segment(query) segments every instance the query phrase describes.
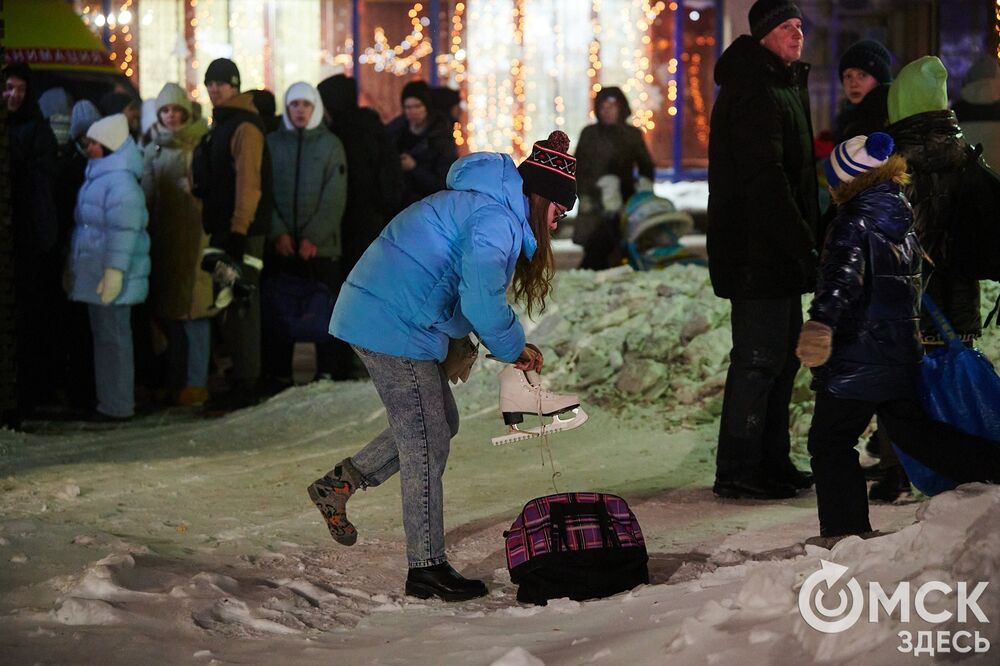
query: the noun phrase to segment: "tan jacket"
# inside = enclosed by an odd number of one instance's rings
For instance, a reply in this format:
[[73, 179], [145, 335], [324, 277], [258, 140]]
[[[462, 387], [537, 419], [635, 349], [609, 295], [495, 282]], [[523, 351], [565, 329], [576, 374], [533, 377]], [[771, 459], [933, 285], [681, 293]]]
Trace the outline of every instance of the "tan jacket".
[[[233, 135], [230, 146], [236, 172], [235, 197], [235, 207], [229, 228], [234, 232], [246, 235], [253, 220], [261, 195], [261, 169], [265, 139], [260, 130], [252, 124], [244, 122], [236, 129]], [[257, 113], [251, 92], [244, 92], [225, 102], [221, 106], [238, 108]]]

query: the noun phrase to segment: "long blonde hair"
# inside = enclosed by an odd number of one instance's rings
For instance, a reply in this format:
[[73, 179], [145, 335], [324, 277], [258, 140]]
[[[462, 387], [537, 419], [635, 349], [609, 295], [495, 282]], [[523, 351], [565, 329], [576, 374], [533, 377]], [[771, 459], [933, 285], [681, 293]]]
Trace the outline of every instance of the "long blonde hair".
[[530, 262], [523, 254], [517, 259], [511, 289], [512, 298], [514, 302], [522, 304], [530, 317], [535, 312], [544, 312], [546, 298], [551, 288], [551, 283], [554, 276], [554, 262], [548, 225], [548, 213], [551, 201], [533, 192], [529, 197], [529, 211], [528, 222], [537, 243], [537, 248]]

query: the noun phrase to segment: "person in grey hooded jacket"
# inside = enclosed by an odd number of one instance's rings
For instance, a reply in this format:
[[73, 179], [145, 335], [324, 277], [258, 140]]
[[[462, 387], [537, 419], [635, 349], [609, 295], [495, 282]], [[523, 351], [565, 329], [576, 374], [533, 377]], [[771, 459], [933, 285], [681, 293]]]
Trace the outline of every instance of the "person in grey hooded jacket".
[[[263, 286], [265, 307], [263, 340], [265, 371], [273, 387], [279, 390], [291, 383], [292, 350], [294, 342], [280, 324], [282, 307], [271, 298], [278, 283], [303, 279], [308, 283], [322, 283], [335, 297], [344, 278], [340, 263], [342, 248], [341, 223], [347, 199], [347, 171], [345, 151], [341, 142], [323, 123], [324, 109], [319, 93], [308, 83], [296, 82], [285, 93], [281, 127], [266, 137], [274, 168], [274, 203], [269, 240], [274, 256], [267, 259]], [[338, 379], [349, 378], [354, 359], [331, 339], [317, 344], [317, 375]]]

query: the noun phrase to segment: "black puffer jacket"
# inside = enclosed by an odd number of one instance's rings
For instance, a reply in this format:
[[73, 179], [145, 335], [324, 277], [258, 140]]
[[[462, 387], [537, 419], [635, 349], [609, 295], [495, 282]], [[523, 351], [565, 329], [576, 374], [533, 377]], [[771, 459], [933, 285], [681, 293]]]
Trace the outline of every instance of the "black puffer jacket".
[[819, 282], [809, 313], [812, 319], [830, 326], [834, 331], [832, 356], [825, 365], [813, 369], [813, 389], [826, 391], [840, 398], [878, 402], [887, 400], [912, 397], [923, 352], [918, 334], [922, 255], [913, 227], [912, 210], [896, 180], [906, 171], [903, 159], [894, 156], [885, 166], [841, 187], [838, 212], [828, 231], [821, 261]]
[[43, 119], [29, 82], [29, 88], [22, 106], [15, 112], [8, 114], [7, 121], [11, 212], [17, 256], [23, 259], [36, 257], [53, 249], [57, 242], [57, 212], [54, 204], [53, 179], [56, 169], [57, 143], [49, 124]]
[[[959, 182], [961, 168], [965, 163], [968, 147], [954, 113], [946, 110], [920, 113], [892, 124], [886, 130], [894, 139], [897, 151], [908, 161], [912, 180], [904, 191], [914, 210], [914, 228], [921, 245], [934, 263], [926, 280], [925, 289], [951, 323], [957, 333], [967, 341], [981, 334], [980, 288], [978, 281], [957, 275], [952, 271], [949, 214]], [[924, 316], [920, 322], [925, 342], [934, 343], [940, 339], [930, 319]]]
[[329, 117], [329, 127], [344, 145], [348, 166], [348, 191], [342, 226], [342, 261], [344, 265], [344, 275], [348, 274], [360, 257], [389, 221], [401, 208], [402, 173], [395, 149], [390, 145], [383, 125], [377, 113], [372, 108], [359, 108], [356, 80], [342, 75], [336, 75], [323, 80], [317, 87]]
[[407, 118], [402, 115], [390, 122], [386, 129], [389, 142], [399, 153], [408, 152], [416, 162], [416, 168], [403, 174], [402, 206], [405, 207], [434, 193], [445, 189], [446, 177], [451, 166], [458, 158], [457, 149], [449, 123], [440, 115], [430, 112], [428, 126], [417, 138], [417, 142], [408, 148], [403, 147], [404, 136], [410, 134]]
[[859, 135], [868, 135], [877, 131], [883, 131], [888, 123], [888, 93], [890, 86], [886, 84], [880, 84], [870, 91], [859, 104], [853, 105], [846, 101], [835, 122], [834, 143], [836, 144]]
[[745, 34], [728, 47], [715, 67], [715, 80], [721, 87], [712, 113], [709, 155], [708, 252], [712, 285], [718, 297], [751, 299], [793, 297], [812, 290], [815, 281], [816, 237], [819, 211], [808, 95], [806, 85], [809, 66], [803, 62], [785, 66], [778, 57]]

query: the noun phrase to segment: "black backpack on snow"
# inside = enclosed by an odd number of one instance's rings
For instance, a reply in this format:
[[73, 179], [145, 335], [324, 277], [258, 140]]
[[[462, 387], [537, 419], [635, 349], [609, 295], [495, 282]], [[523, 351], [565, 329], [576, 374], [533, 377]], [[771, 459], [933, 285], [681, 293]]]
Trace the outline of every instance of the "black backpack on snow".
[[512, 582], [518, 584], [517, 601], [545, 605], [549, 599], [565, 597], [579, 601], [610, 596], [649, 582], [648, 557], [642, 532], [636, 519], [625, 500], [615, 495], [587, 492], [553, 494], [529, 501], [508, 530], [504, 532], [506, 556]]

